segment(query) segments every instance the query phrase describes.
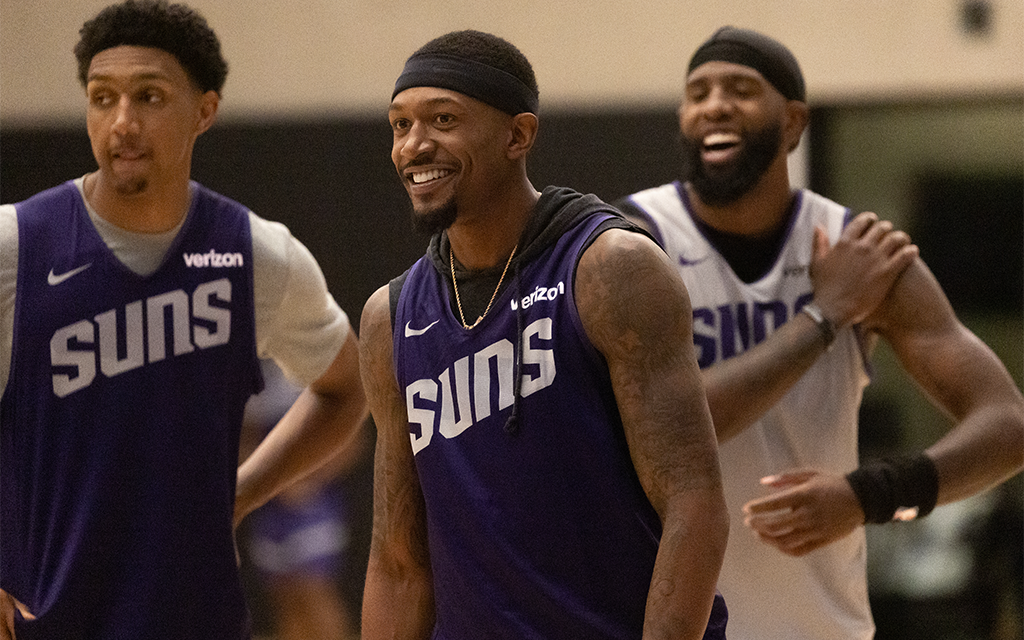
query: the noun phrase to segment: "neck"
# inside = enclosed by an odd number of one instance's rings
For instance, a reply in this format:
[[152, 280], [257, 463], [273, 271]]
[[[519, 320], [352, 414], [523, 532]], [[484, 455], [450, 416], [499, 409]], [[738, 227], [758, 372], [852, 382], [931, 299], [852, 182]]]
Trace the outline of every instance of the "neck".
[[786, 219], [793, 197], [790, 185], [785, 153], [780, 153], [754, 187], [737, 201], [726, 205], [718, 206], [706, 204], [689, 184], [685, 185], [695, 215], [708, 225], [722, 232], [752, 237], [762, 237], [770, 234], [778, 228]]
[[533, 212], [540, 195], [527, 180], [520, 184], [497, 194], [492, 193], [486, 202], [476, 206], [460, 204], [458, 220], [447, 230], [451, 250], [459, 264], [469, 270], [483, 270], [505, 263], [517, 243]]
[[141, 193], [130, 195], [119, 194], [100, 171], [85, 176], [83, 187], [86, 199], [99, 216], [108, 222], [128, 231], [139, 233], [158, 233], [170, 230], [177, 226], [187, 213], [191, 200], [188, 178], [171, 184], [151, 184]]

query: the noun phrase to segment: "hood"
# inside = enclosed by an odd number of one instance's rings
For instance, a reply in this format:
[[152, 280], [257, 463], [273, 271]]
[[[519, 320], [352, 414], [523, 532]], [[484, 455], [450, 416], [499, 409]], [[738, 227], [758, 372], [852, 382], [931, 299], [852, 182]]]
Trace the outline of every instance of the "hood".
[[[534, 211], [519, 240], [520, 248], [510, 264], [512, 269], [530, 261], [554, 242], [579, 219], [597, 210], [615, 211], [610, 206], [593, 194], [582, 194], [569, 188], [549, 186], [545, 188], [535, 206]], [[427, 254], [437, 272], [449, 274], [449, 248], [447, 232], [440, 232], [431, 237], [427, 250]]]

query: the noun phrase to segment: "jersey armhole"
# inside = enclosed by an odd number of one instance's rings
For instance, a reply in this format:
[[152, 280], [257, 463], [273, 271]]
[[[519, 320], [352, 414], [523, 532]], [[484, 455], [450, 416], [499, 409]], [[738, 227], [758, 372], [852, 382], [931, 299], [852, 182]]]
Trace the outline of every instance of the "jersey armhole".
[[391, 325], [393, 328], [395, 325], [397, 312], [397, 308], [403, 286], [411, 270], [407, 270], [401, 275], [392, 279], [389, 283], [389, 301]]

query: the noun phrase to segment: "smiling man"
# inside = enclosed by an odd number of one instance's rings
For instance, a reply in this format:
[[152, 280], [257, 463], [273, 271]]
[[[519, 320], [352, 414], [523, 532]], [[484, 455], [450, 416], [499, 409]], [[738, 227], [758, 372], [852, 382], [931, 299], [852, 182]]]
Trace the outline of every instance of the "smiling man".
[[[126, 638], [248, 639], [249, 625], [233, 544], [233, 523], [344, 446], [366, 416], [354, 330], [328, 291], [317, 262], [284, 226], [261, 219], [244, 207], [189, 180], [193, 145], [215, 120], [227, 68], [216, 36], [200, 15], [184, 5], [130, 0], [104, 9], [84, 25], [75, 52], [87, 100], [87, 128], [98, 170], [20, 202], [0, 207], [0, 528], [0, 638], [83, 640]], [[239, 435], [245, 401], [263, 385], [257, 357], [270, 357], [307, 390], [239, 471]]]
[[[996, 356], [958, 321], [947, 299], [905, 235], [871, 213], [857, 214], [810, 191], [791, 189], [786, 162], [808, 122], [804, 78], [792, 53], [778, 41], [751, 30], [723, 27], [699, 47], [690, 61], [679, 117], [685, 160], [682, 180], [632, 194], [617, 205], [660, 240], [686, 282], [693, 307], [693, 337], [720, 446], [723, 480], [733, 530], [748, 525], [756, 535], [731, 536], [719, 585], [729, 604], [731, 640], [868, 640], [875, 634], [867, 593], [864, 523], [925, 515], [935, 507], [986, 489], [1019, 472], [1024, 461], [1024, 399]], [[866, 359], [879, 338], [887, 339], [907, 371], [957, 424], [952, 432], [924, 452], [858, 466], [857, 421], [863, 387], [867, 384]], [[779, 490], [765, 497], [764, 485]]]
[[378, 430], [373, 533], [363, 609], [362, 638], [462, 640], [724, 638], [726, 611], [714, 588], [727, 534], [714, 437], [693, 353], [688, 300], [682, 282], [657, 245], [597, 198], [554, 186], [537, 193], [526, 174], [526, 160], [538, 133], [538, 89], [530, 63], [513, 45], [490, 34], [462, 30], [431, 41], [410, 57], [397, 81], [388, 115], [393, 131], [392, 160], [410, 196], [415, 226], [433, 232], [427, 254], [400, 278], [376, 291], [363, 310], [361, 348], [364, 383]]

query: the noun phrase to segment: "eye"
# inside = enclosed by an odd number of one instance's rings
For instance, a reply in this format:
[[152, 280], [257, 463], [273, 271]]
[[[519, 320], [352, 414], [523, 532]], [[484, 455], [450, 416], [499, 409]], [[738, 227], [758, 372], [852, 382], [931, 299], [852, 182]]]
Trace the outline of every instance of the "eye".
[[409, 121], [403, 118], [397, 118], [391, 121], [391, 127], [393, 132], [398, 133], [403, 132], [409, 128]]
[[708, 86], [704, 83], [689, 84], [686, 89], [686, 97], [688, 101], [695, 103], [700, 101], [707, 97], [708, 93]]
[[138, 97], [139, 101], [146, 104], [158, 104], [163, 101], [163, 93], [155, 89], [144, 89], [139, 92]]
[[107, 91], [95, 90], [89, 93], [89, 100], [90, 104], [96, 107], [100, 107], [109, 106], [113, 101], [113, 95]]
[[437, 125], [443, 126], [447, 126], [453, 124], [455, 120], [454, 116], [450, 114], [446, 113], [441, 113], [435, 116], [435, 121]]
[[732, 86], [733, 93], [742, 98], [747, 98], [755, 96], [759, 93], [760, 87], [758, 83], [751, 79], [738, 79]]

